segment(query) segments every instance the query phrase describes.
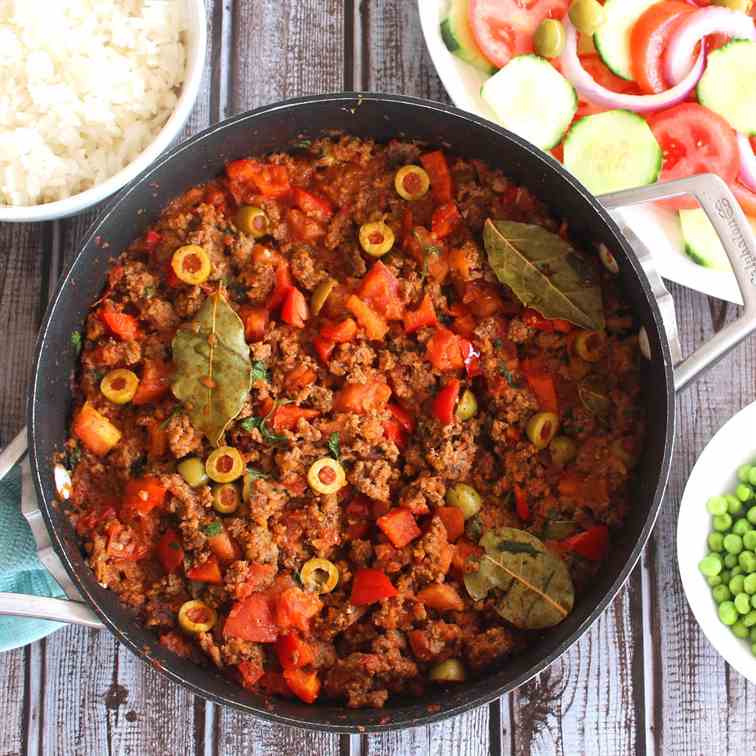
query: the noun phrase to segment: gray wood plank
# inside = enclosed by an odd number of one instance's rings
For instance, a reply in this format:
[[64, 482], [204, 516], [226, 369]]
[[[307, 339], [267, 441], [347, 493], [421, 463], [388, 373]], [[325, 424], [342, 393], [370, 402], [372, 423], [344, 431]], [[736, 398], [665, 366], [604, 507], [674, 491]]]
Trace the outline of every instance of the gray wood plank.
[[5, 756], [16, 756], [22, 752], [24, 740], [25, 713], [28, 709], [25, 705], [24, 687], [25, 675], [25, 653], [23, 649], [17, 649], [11, 652], [7, 652], [0, 657], [0, 720], [5, 724], [0, 730], [0, 755]]

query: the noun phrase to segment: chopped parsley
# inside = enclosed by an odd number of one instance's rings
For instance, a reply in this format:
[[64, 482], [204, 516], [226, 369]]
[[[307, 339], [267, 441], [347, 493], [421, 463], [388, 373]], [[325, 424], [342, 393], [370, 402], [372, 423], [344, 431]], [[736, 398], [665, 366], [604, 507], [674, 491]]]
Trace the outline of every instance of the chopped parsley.
[[166, 418], [160, 425], [160, 429], [165, 430], [168, 426], [172, 418], [176, 415], [181, 412], [181, 405], [175, 405], [171, 410], [169, 414]]
[[222, 525], [218, 522], [213, 522], [204, 527], [204, 533], [209, 537], [213, 537], [219, 535], [223, 530]]
[[82, 453], [81, 449], [78, 444], [68, 448], [66, 452], [65, 461], [65, 467], [72, 472], [81, 459]]
[[258, 429], [263, 439], [266, 443], [273, 444], [284, 443], [287, 439], [285, 435], [276, 433], [268, 426], [264, 417], [259, 417], [253, 416], [245, 419], [240, 423], [241, 427], [249, 433], [254, 429]]
[[515, 388], [519, 387], [519, 384], [507, 367], [501, 362], [498, 367], [500, 374], [505, 377], [506, 381], [511, 387]]
[[494, 348], [498, 349], [502, 349], [503, 343], [502, 339], [498, 338], [494, 338], [492, 343], [493, 343]]
[[80, 353], [82, 348], [82, 344], [83, 340], [81, 332], [79, 330], [75, 330], [71, 333], [70, 342], [75, 352], [77, 357]]
[[333, 432], [330, 436], [328, 442], [328, 448], [331, 455], [336, 461], [340, 461], [341, 452], [340, 449], [340, 438], [338, 432]]
[[156, 288], [152, 286], [146, 286], [143, 292], [143, 295], [145, 299], [149, 299], [155, 296], [156, 292]]
[[269, 374], [266, 365], [261, 361], [255, 361], [252, 365], [252, 383], [255, 383], [257, 381], [262, 381], [269, 382]]

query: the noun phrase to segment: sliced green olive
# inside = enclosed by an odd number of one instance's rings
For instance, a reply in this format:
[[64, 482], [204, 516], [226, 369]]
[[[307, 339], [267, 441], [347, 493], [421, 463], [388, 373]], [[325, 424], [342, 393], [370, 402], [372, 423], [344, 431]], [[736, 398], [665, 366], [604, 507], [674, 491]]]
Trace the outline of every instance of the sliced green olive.
[[560, 467], [564, 466], [574, 459], [577, 453], [577, 448], [575, 442], [571, 439], [565, 436], [555, 436], [549, 445], [549, 449], [551, 454], [552, 462]]
[[559, 418], [555, 413], [549, 412], [537, 412], [528, 422], [526, 428], [526, 432], [529, 439], [537, 448], [542, 449], [549, 445], [558, 430], [559, 422]]
[[566, 34], [563, 24], [558, 19], [544, 19], [539, 25], [536, 30], [533, 39], [534, 50], [538, 55], [548, 58], [554, 58], [560, 56], [564, 49], [566, 40]]
[[178, 472], [191, 487], [197, 487], [206, 484], [208, 480], [208, 476], [203, 461], [197, 457], [190, 457], [180, 462], [177, 467]]
[[175, 274], [182, 282], [193, 285], [198, 285], [206, 281], [211, 272], [211, 263], [208, 254], [200, 245], [187, 245], [181, 247], [174, 252], [171, 261], [171, 266]]
[[309, 469], [307, 475], [307, 479], [311, 488], [317, 492], [323, 494], [333, 494], [340, 490], [346, 483], [346, 477], [344, 469], [340, 463], [330, 457], [323, 457], [312, 464]]
[[336, 280], [329, 278], [317, 285], [311, 297], [311, 311], [313, 315], [318, 315], [327, 300], [331, 294], [336, 285]]
[[265, 211], [258, 207], [253, 206], [243, 205], [237, 211], [234, 222], [238, 229], [244, 233], [253, 236], [256, 240], [269, 234], [269, 219]]
[[397, 192], [402, 198], [409, 201], [418, 199], [426, 194], [430, 186], [430, 179], [426, 171], [421, 167], [414, 165], [406, 165], [399, 169], [395, 175], [394, 185]]
[[434, 665], [429, 672], [429, 677], [432, 681], [444, 683], [453, 682], [464, 682], [466, 678], [466, 672], [463, 663], [458, 659], [448, 659]]
[[465, 421], [472, 418], [477, 414], [478, 408], [477, 400], [474, 393], [468, 389], [463, 392], [463, 393], [458, 402], [455, 412], [457, 419], [461, 421]]
[[464, 483], [457, 483], [447, 490], [446, 495], [446, 500], [449, 505], [459, 508], [462, 512], [465, 520], [469, 519], [478, 513], [482, 504], [480, 496], [476, 489], [469, 485]]
[[220, 483], [228, 483], [233, 481], [240, 477], [244, 472], [245, 467], [244, 462], [238, 450], [232, 447], [224, 446], [213, 451], [206, 460], [205, 467], [207, 474], [211, 480]]
[[339, 578], [339, 571], [335, 564], [326, 559], [320, 558], [312, 558], [303, 565], [300, 571], [300, 578], [303, 584], [306, 589], [320, 594], [331, 592], [337, 585]]
[[576, 335], [574, 343], [575, 353], [582, 359], [587, 362], [594, 363], [600, 360], [606, 344], [606, 336], [603, 331], [582, 331]]
[[100, 385], [100, 389], [103, 395], [110, 401], [116, 404], [125, 404], [131, 401], [136, 393], [139, 384], [139, 380], [137, 376], [133, 371], [126, 369], [117, 369], [109, 372], [102, 378]]
[[181, 628], [186, 632], [192, 634], [198, 634], [203, 632], [207, 632], [213, 628], [217, 620], [217, 615], [216, 611], [208, 606], [203, 602], [199, 600], [191, 600], [184, 603], [180, 608], [178, 614], [178, 621]]
[[394, 232], [383, 220], [364, 224], [360, 227], [359, 234], [360, 245], [367, 254], [374, 257], [381, 257], [390, 251], [393, 246], [395, 239]]
[[212, 493], [213, 503], [213, 508], [218, 512], [222, 514], [231, 514], [237, 510], [241, 502], [241, 497], [237, 487], [231, 483], [226, 483], [214, 488]]
[[577, 30], [583, 34], [592, 35], [606, 22], [606, 12], [603, 6], [596, 0], [574, 0], [569, 9], [569, 18]]

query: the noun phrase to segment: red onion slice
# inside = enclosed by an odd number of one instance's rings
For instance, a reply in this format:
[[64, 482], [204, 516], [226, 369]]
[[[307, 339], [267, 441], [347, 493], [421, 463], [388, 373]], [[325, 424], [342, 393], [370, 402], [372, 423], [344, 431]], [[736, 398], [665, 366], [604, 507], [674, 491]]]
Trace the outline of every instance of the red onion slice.
[[696, 46], [705, 36], [714, 33], [724, 34], [731, 37], [756, 40], [756, 32], [753, 19], [747, 14], [718, 6], [709, 6], [691, 13], [681, 21], [677, 30], [669, 42], [664, 57], [665, 74], [668, 81], [673, 84], [680, 82], [686, 75]]
[[583, 97], [595, 105], [611, 109], [620, 108], [642, 113], [668, 108], [684, 100], [695, 86], [703, 71], [704, 65], [704, 53], [700, 52], [698, 58], [690, 71], [677, 85], [661, 93], [648, 95], [632, 95], [613, 92], [597, 83], [583, 67], [577, 52], [577, 33], [570, 21], [565, 19], [566, 37], [565, 48], [560, 58], [560, 66], [563, 74]]
[[748, 137], [738, 133], [737, 140], [740, 158], [740, 171], [738, 177], [740, 181], [753, 191], [756, 192], [756, 158]]

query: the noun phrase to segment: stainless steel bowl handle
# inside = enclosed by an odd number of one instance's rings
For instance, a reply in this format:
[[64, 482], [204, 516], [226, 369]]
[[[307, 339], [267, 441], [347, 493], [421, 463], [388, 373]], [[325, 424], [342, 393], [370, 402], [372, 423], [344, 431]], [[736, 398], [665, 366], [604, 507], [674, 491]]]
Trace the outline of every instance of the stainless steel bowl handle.
[[[21, 503], [22, 513], [29, 524], [37, 546], [37, 554], [41, 562], [67, 595], [69, 599], [53, 598], [0, 592], [0, 615], [16, 616], [56, 621], [99, 629], [104, 627], [101, 621], [82, 599], [51, 545], [45, 524], [37, 504], [28, 461], [24, 460], [22, 464], [22, 486]], [[4, 478], [13, 467], [27, 455], [27, 431], [24, 427], [8, 446], [0, 454], [0, 479]]]
[[[728, 256], [743, 298], [744, 308], [739, 317], [728, 324], [686, 358], [676, 364], [674, 374], [676, 391], [683, 389], [694, 379], [716, 363], [741, 341], [756, 330], [756, 241], [743, 212], [725, 182], [715, 174], [702, 174], [696, 176], [603, 195], [597, 199], [609, 210], [619, 209], [623, 207], [688, 194], [695, 196], [712, 223]], [[665, 316], [665, 326], [669, 325]]]

